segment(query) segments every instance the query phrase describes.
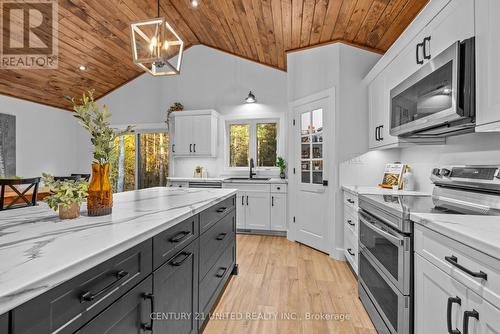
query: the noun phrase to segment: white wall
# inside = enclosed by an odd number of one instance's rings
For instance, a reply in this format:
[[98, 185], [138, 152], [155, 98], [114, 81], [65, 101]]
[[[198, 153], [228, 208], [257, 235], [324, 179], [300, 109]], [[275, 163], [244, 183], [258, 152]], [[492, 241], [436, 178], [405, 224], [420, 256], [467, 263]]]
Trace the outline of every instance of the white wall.
[[67, 175], [71, 173], [86, 172], [90, 169], [89, 165], [82, 167], [78, 165], [79, 147], [76, 136], [82, 131], [76, 121], [68, 111], [6, 96], [0, 96], [1, 113], [16, 115], [16, 175], [26, 177], [40, 176], [43, 171], [56, 175]]
[[[195, 166], [202, 165], [207, 168], [210, 176], [216, 176], [227, 173], [224, 167], [224, 125], [226, 119], [265, 118], [277, 118], [281, 120], [279, 132], [282, 139], [279, 149], [282, 155], [286, 155], [286, 128], [287, 102], [286, 87], [287, 73], [200, 45], [192, 47], [185, 52], [180, 76], [164, 77], [153, 77], [147, 74], [141, 76], [101, 99], [100, 102], [107, 104], [113, 114], [112, 122], [116, 124], [160, 123], [165, 121], [166, 111], [171, 104], [178, 101], [184, 105], [185, 110], [206, 109], [216, 109], [222, 116], [219, 122], [219, 148], [217, 158], [175, 158], [173, 165], [174, 176], [192, 176]], [[244, 104], [244, 99], [251, 89], [256, 96], [258, 103], [252, 104]]]
[[[368, 101], [367, 86], [361, 81], [375, 63], [380, 59], [380, 55], [339, 43], [318, 47], [288, 54], [288, 98], [291, 102], [330, 88], [335, 87], [335, 117], [333, 121], [334, 143], [329, 143], [331, 160], [326, 168], [328, 172], [329, 186], [329, 195], [328, 203], [335, 203], [325, 208], [330, 222], [328, 236], [330, 247], [330, 253], [333, 257], [342, 258], [343, 240], [343, 223], [342, 198], [339, 183], [339, 171], [341, 162], [350, 159], [367, 151], [368, 136]], [[289, 184], [292, 194], [297, 191], [293, 181]], [[295, 239], [293, 226], [289, 232], [289, 238]], [[294, 209], [293, 198], [290, 198], [291, 216]], [[293, 148], [289, 148], [289, 157], [293, 160]]]

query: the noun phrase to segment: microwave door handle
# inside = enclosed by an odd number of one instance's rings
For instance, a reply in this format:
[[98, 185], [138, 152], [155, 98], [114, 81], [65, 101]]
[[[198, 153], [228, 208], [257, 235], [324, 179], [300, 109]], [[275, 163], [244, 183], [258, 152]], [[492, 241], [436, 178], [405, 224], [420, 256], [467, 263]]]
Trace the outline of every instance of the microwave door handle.
[[377, 227], [374, 223], [370, 222], [364, 217], [361, 215], [359, 215], [359, 218], [364, 224], [366, 226], [375, 232], [378, 233], [386, 238], [392, 243], [399, 247], [400, 246], [403, 239], [396, 237], [389, 233]]

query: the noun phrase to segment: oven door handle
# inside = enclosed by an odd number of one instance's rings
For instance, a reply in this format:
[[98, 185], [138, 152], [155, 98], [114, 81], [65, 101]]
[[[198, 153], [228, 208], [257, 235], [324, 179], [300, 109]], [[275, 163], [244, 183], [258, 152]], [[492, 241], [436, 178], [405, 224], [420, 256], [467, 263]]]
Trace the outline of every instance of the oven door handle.
[[362, 213], [359, 213], [359, 218], [364, 224], [375, 232], [380, 234], [386, 238], [392, 243], [399, 247], [400, 246], [402, 245], [402, 241], [404, 244], [404, 240], [403, 238], [399, 238], [387, 232], [380, 228], [374, 223], [370, 221], [367, 220]]

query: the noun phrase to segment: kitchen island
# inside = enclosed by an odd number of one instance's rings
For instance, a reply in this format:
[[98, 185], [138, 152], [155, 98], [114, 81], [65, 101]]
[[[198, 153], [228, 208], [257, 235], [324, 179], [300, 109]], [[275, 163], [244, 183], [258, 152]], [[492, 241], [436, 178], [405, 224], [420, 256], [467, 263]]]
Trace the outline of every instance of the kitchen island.
[[[187, 189], [151, 188], [114, 195], [113, 215], [98, 217], [89, 217], [85, 215], [75, 220], [63, 221], [43, 203], [35, 207], [0, 212], [0, 318], [9, 313], [11, 334], [26, 333], [89, 333], [136, 333], [155, 330], [167, 333], [170, 326], [177, 333], [196, 333], [203, 323], [205, 313], [210, 310], [232, 273], [236, 273], [235, 248], [235, 189]], [[180, 321], [152, 321], [151, 313], [166, 313], [189, 312], [191, 318]]]

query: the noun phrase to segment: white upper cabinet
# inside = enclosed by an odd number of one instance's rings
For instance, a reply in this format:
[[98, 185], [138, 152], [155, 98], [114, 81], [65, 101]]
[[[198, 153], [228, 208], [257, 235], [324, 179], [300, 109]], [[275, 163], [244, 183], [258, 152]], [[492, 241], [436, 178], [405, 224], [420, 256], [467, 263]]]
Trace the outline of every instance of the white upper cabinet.
[[489, 131], [491, 130], [500, 131], [500, 29], [500, 21], [498, 16], [500, 13], [500, 1], [496, 0], [479, 0], [475, 2], [476, 47], [476, 122], [477, 126], [476, 131]]
[[184, 157], [189, 156], [200, 156], [215, 157], [217, 153], [218, 113], [212, 110], [199, 110], [195, 111], [186, 111], [176, 112], [171, 115], [174, 121], [174, 133], [172, 147], [172, 153], [176, 156]]
[[[441, 7], [436, 6], [433, 13], [425, 13], [428, 22], [421, 30], [407, 29], [400, 38], [410, 40], [389, 63], [374, 78], [369, 84], [369, 109], [370, 113], [369, 138], [369, 145], [370, 149], [390, 148], [412, 143], [407, 142], [402, 139], [390, 135], [390, 91], [425, 64], [454, 43], [474, 36], [475, 32], [474, 21], [474, 2], [482, 2], [470, 0], [454, 0], [450, 1], [441, 1]], [[419, 139], [412, 142], [430, 143], [443, 143], [444, 139]], [[414, 36], [408, 36], [408, 31], [413, 31]], [[493, 80], [500, 82], [497, 75]], [[500, 8], [500, 3], [494, 5]], [[500, 121], [500, 111], [498, 117]]]

